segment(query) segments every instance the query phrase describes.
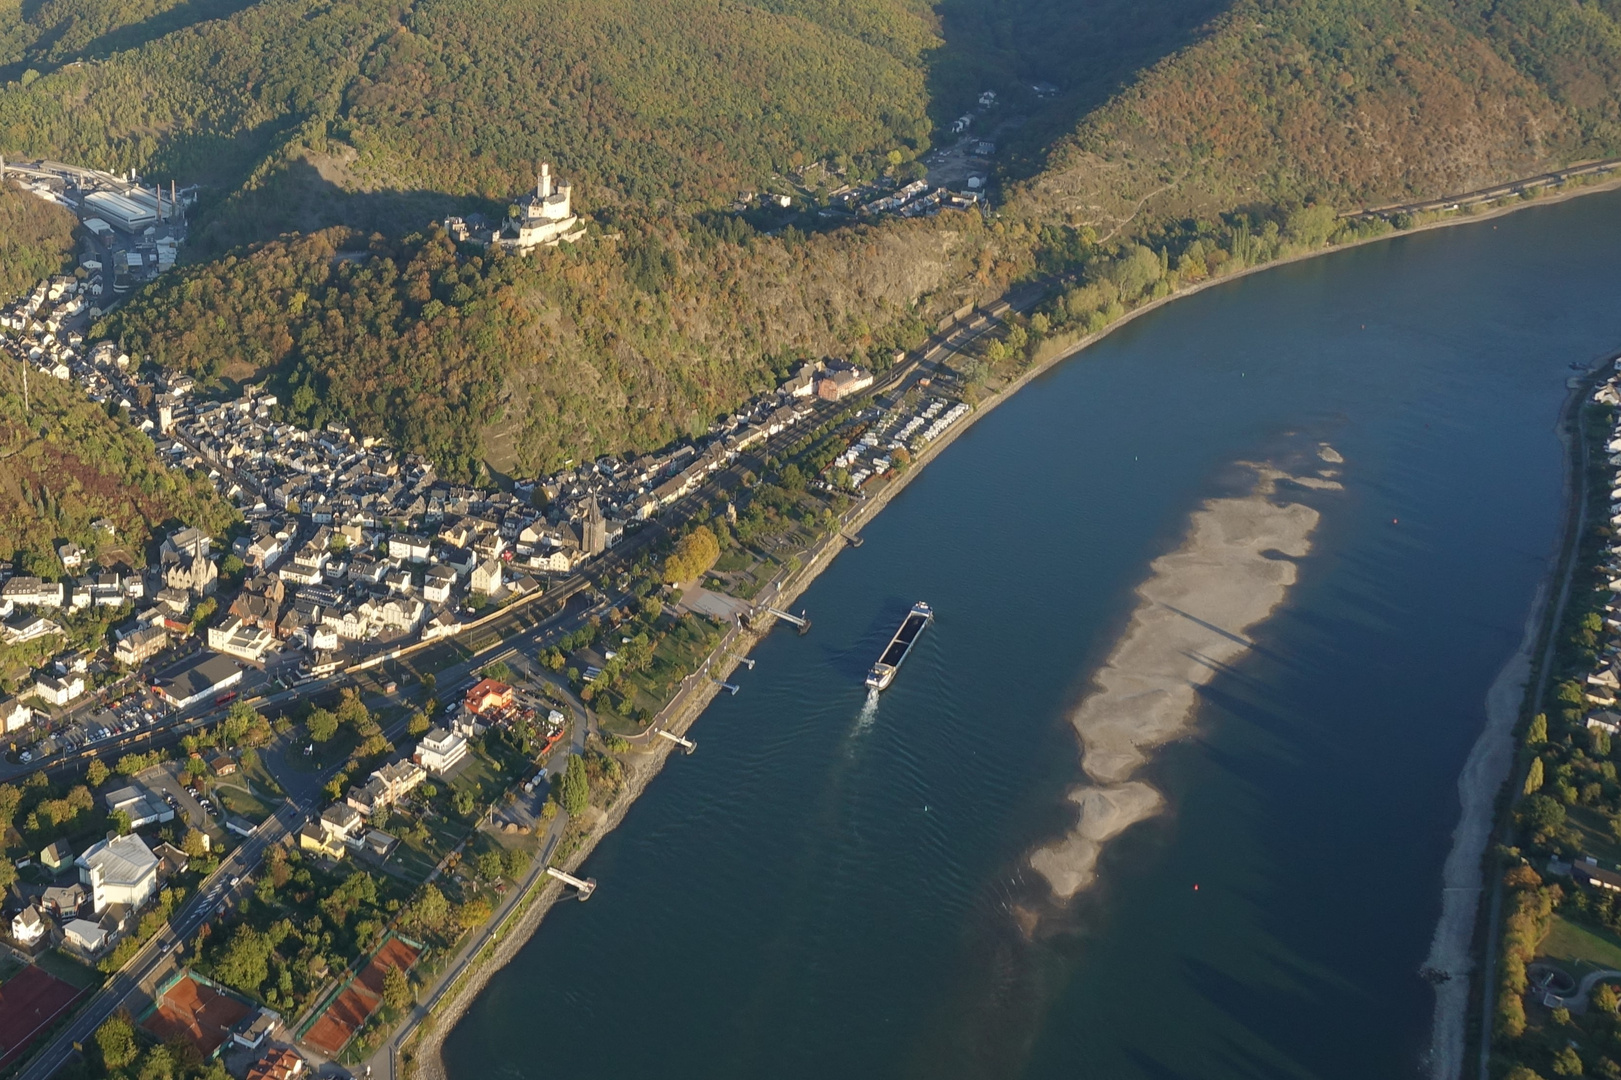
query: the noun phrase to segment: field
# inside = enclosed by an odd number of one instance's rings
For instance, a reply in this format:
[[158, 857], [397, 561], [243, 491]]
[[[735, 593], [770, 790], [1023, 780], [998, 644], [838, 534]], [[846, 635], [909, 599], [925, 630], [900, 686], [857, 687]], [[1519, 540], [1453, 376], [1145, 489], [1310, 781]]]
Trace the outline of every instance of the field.
[[1621, 940], [1608, 931], [1572, 922], [1556, 914], [1549, 933], [1541, 945], [1541, 955], [1560, 964], [1578, 978], [1592, 970], [1621, 970]]
[[1599, 813], [1588, 807], [1577, 805], [1567, 808], [1567, 823], [1582, 834], [1582, 851], [1595, 857], [1605, 866], [1615, 866], [1621, 863], [1621, 845], [1610, 830], [1606, 819]]
[[81, 995], [84, 991], [49, 974], [38, 966], [29, 965], [0, 988], [0, 1068], [9, 1065], [25, 1051], [35, 1037], [49, 1028]]

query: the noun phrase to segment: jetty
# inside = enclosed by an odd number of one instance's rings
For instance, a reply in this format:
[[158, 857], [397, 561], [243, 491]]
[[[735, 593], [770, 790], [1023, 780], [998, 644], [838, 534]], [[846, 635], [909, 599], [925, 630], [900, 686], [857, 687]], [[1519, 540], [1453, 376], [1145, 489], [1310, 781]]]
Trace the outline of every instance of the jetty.
[[598, 884], [594, 878], [581, 879], [550, 865], [546, 869], [546, 873], [567, 885], [574, 887], [577, 893], [577, 898], [582, 902], [589, 899]]
[[665, 729], [657, 729], [654, 734], [683, 748], [685, 752], [689, 755], [695, 751], [696, 745], [694, 741], [684, 737], [675, 735]]

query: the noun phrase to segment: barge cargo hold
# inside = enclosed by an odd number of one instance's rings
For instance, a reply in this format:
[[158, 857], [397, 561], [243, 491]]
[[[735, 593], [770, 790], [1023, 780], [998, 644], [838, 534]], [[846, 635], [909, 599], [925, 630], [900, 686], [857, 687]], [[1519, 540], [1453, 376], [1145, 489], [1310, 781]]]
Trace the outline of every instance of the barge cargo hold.
[[922, 631], [933, 618], [932, 608], [926, 603], [918, 602], [913, 607], [868, 675], [866, 685], [872, 689], [882, 691], [891, 683], [898, 669], [909, 653]]

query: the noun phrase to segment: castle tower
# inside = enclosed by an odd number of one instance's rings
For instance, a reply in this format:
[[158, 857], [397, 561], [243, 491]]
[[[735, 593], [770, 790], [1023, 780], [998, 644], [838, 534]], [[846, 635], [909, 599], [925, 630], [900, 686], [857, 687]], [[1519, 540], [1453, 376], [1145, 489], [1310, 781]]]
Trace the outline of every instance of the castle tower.
[[542, 163], [537, 185], [537, 196], [541, 201], [553, 194], [553, 180], [550, 173], [549, 163]]

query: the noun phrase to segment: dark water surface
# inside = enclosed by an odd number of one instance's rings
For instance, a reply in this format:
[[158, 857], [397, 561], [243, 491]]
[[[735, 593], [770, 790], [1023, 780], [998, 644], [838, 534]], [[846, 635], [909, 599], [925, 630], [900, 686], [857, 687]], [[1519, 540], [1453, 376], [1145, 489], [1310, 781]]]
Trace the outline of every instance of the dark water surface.
[[[1433, 1000], [1418, 976], [1439, 911], [1438, 878], [1457, 815], [1456, 775], [1481, 724], [1484, 692], [1518, 642], [1527, 609], [1557, 538], [1563, 461], [1553, 428], [1573, 362], [1589, 364], [1621, 343], [1621, 194], [1607, 194], [1314, 259], [1212, 289], [1146, 317], [1057, 368], [969, 431], [903, 493], [804, 596], [816, 626], [805, 639], [779, 630], [695, 728], [699, 753], [674, 759], [586, 866], [601, 885], [589, 904], [561, 904], [454, 1031], [444, 1051], [453, 1080], [548, 1076], [572, 1069], [611, 1078], [1033, 1077], [1052, 1078], [1402, 1077], [1416, 1074]], [[1260, 648], [1205, 689], [1193, 736], [1159, 751], [1147, 776], [1167, 793], [1168, 813], [1132, 829], [1105, 851], [1099, 886], [1065, 913], [1046, 909], [1024, 855], [1069, 822], [1060, 799], [1079, 771], [1066, 716], [1127, 619], [1150, 560], [1178, 545], [1189, 514], [1204, 498], [1243, 489], [1243, 460], [1299, 465], [1323, 441], [1344, 453], [1344, 491], [1302, 494], [1324, 517], [1293, 594], [1255, 635]], [[870, 717], [860, 680], [909, 604], [929, 600], [940, 616]], [[1022, 933], [1015, 912], [1040, 913], [1034, 936]]]

